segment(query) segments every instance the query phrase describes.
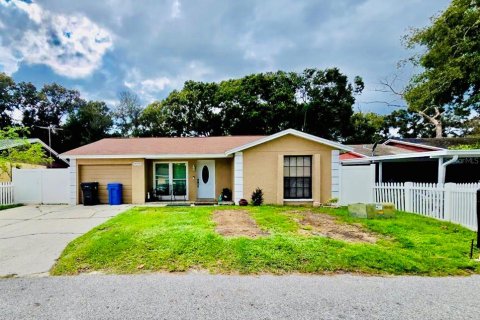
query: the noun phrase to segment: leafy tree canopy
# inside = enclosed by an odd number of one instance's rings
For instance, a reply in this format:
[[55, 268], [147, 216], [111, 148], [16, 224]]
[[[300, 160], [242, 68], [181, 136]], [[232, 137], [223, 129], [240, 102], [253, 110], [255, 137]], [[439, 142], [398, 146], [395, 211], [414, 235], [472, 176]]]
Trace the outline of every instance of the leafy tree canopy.
[[0, 128], [0, 173], [6, 173], [11, 180], [12, 176], [12, 169], [18, 167], [22, 164], [50, 164], [53, 160], [45, 154], [44, 150], [39, 143], [35, 143], [31, 144], [24, 136], [29, 132], [24, 128], [19, 127], [15, 128], [10, 127], [3, 129]]
[[422, 53], [412, 58], [414, 64], [422, 67], [423, 71], [411, 79], [404, 96], [409, 106], [409, 110], [417, 112], [435, 126], [435, 137], [443, 136], [444, 123], [447, 113], [464, 119], [469, 116], [472, 110], [479, 110], [480, 104], [480, 0], [453, 0], [450, 6], [440, 15], [432, 19], [432, 25], [422, 29], [414, 29], [406, 38], [407, 47], [412, 48], [420, 46], [426, 50]]

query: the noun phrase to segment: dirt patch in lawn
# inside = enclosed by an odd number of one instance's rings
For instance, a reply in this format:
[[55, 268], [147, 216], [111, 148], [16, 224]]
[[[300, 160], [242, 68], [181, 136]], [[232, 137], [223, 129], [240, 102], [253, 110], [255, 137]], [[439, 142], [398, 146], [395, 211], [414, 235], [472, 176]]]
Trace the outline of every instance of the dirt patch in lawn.
[[263, 231], [259, 228], [254, 220], [249, 216], [248, 211], [240, 210], [220, 210], [213, 213], [213, 220], [216, 224], [215, 231], [223, 236], [230, 237], [245, 236], [254, 238], [256, 237], [268, 235], [268, 232]]
[[301, 216], [296, 220], [303, 228], [300, 232], [304, 234], [323, 236], [335, 239], [353, 242], [375, 243], [379, 238], [374, 234], [365, 230], [360, 224], [351, 224], [339, 222], [336, 218], [331, 215], [306, 211], [307, 212], [294, 212]]

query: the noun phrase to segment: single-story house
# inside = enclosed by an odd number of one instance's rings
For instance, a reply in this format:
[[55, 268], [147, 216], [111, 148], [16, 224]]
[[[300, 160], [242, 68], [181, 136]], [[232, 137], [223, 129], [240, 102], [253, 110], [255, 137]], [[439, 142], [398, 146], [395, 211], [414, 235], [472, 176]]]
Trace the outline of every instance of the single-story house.
[[[31, 144], [37, 144], [37, 143], [41, 145], [46, 155], [50, 156], [53, 160], [53, 162], [49, 164], [16, 163], [15, 165], [16, 168], [27, 169], [34, 169], [57, 168], [66, 168], [70, 165], [65, 159], [61, 159], [56, 151], [51, 148], [40, 139], [36, 138], [29, 138], [25, 140]], [[0, 140], [0, 151], [6, 150], [12, 148], [16, 148], [24, 145], [24, 141], [14, 140]], [[7, 182], [11, 181], [10, 176], [5, 172], [0, 172], [0, 182]]]
[[108, 196], [106, 187], [109, 182], [118, 182], [123, 184], [123, 202], [140, 204], [150, 200], [161, 201], [179, 200], [186, 201], [216, 201], [224, 188], [231, 189], [235, 203], [244, 198], [249, 200], [252, 192], [258, 187], [263, 190], [265, 203], [272, 204], [309, 204], [326, 202], [332, 198], [338, 197], [339, 187], [339, 151], [351, 151], [351, 147], [292, 129], [288, 129], [269, 136], [178, 137], [172, 138], [108, 138], [62, 153], [61, 157], [70, 161], [70, 177], [71, 203], [81, 203], [80, 183], [85, 182], [98, 182], [100, 203], [108, 203]]

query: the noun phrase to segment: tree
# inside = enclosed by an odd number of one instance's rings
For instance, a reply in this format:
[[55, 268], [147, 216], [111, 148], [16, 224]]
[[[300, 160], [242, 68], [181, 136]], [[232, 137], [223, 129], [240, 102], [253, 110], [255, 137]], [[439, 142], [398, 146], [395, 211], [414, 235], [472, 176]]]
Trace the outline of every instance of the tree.
[[351, 119], [352, 127], [352, 132], [350, 136], [346, 139], [346, 142], [351, 144], [368, 143], [372, 143], [379, 142], [388, 138], [389, 134], [389, 128], [385, 120], [387, 117], [374, 113], [370, 112], [366, 113], [359, 112], [354, 114]]
[[25, 163], [32, 164], [50, 164], [53, 160], [46, 155], [41, 145], [37, 143], [32, 144], [25, 138], [20, 135], [26, 135], [29, 131], [25, 128], [15, 128], [9, 127], [4, 129], [0, 129], [0, 173], [6, 173], [11, 181], [12, 177], [12, 172], [13, 168], [18, 167]]
[[306, 69], [302, 75], [302, 84], [300, 90], [300, 96], [302, 100], [303, 126], [304, 131], [328, 139], [341, 140], [349, 136], [352, 130], [350, 119], [353, 115], [353, 111], [352, 107], [355, 101], [354, 94], [358, 94], [362, 92], [364, 85], [360, 77], [355, 77], [354, 86], [348, 82], [348, 78], [344, 75], [336, 68], [323, 70], [313, 69]]
[[139, 136], [141, 132], [140, 123], [141, 125], [141, 116], [143, 109], [141, 106], [140, 101], [137, 95], [130, 91], [123, 91], [119, 93], [119, 104], [115, 108], [113, 112], [114, 123], [118, 130], [121, 136], [125, 137], [134, 136]]
[[0, 73], [0, 128], [4, 128], [8, 126], [12, 125], [11, 113], [14, 109], [14, 99], [15, 83], [12, 78], [4, 73]]
[[[23, 114], [22, 126], [29, 128], [29, 136], [39, 138], [43, 141], [48, 141], [48, 131], [40, 127], [60, 127], [64, 119], [68, 113], [73, 111], [85, 102], [81, 99], [78, 91], [67, 89], [55, 83], [44, 85], [42, 89], [38, 92], [33, 84], [29, 83], [20, 83], [17, 90], [16, 98], [16, 102]], [[62, 136], [52, 135], [52, 147], [55, 149], [61, 149], [62, 143], [61, 144]]]
[[435, 132], [435, 137], [440, 138], [445, 134], [445, 122], [447, 115], [454, 115], [462, 120], [466, 119], [470, 115], [472, 110], [480, 110], [480, 0], [453, 0], [449, 7], [440, 15], [432, 19], [432, 25], [422, 29], [414, 29], [406, 38], [407, 48], [423, 47], [426, 51], [411, 59], [414, 65], [422, 67], [423, 71], [412, 78], [404, 93], [404, 97], [408, 104], [409, 110], [418, 113], [434, 126]]
[[63, 126], [65, 138], [62, 149], [66, 150], [70, 149], [93, 142], [108, 136], [113, 124], [111, 113], [109, 109], [105, 103], [100, 101], [90, 101], [82, 104], [77, 108], [70, 111], [64, 125]]
[[154, 101], [145, 108], [142, 113], [140, 120], [142, 130], [140, 134], [142, 136], [158, 137], [159, 136], [172, 136], [174, 135], [171, 129], [171, 123], [167, 120], [169, 119], [168, 108], [163, 101]]
[[299, 123], [298, 118], [298, 104], [296, 95], [300, 84], [300, 76], [292, 72], [288, 73], [281, 71], [248, 75], [240, 79], [229, 80], [221, 82], [219, 86], [219, 91], [217, 100], [220, 101], [221, 113], [224, 133], [241, 135], [250, 134], [271, 134], [290, 127], [298, 127]]
[[393, 137], [412, 138], [420, 138], [418, 137], [430, 138], [435, 136], [435, 132], [433, 126], [430, 125], [421, 115], [416, 112], [410, 111], [407, 109], [400, 109], [394, 111], [390, 114], [385, 117], [385, 125], [389, 128], [392, 133]]
[[170, 125], [170, 130], [174, 135], [183, 136], [202, 136], [217, 135], [221, 134], [221, 121], [219, 113], [218, 104], [216, 100], [218, 87], [217, 83], [207, 83], [191, 81], [187, 81], [181, 91], [173, 91], [163, 102], [166, 111], [167, 121]]
[[[334, 68], [325, 70], [309, 69], [302, 73], [286, 72], [280, 71], [248, 75], [239, 79], [231, 79], [217, 83], [208, 83], [187, 81], [182, 89], [173, 91], [167, 98], [148, 106], [142, 119], [146, 136], [153, 132], [171, 135], [187, 136], [272, 134], [288, 128], [294, 128], [332, 139], [345, 139], [351, 132], [350, 118], [353, 113], [352, 106], [355, 100], [354, 95], [363, 91], [363, 81], [357, 76], [353, 85], [349, 83], [347, 77]], [[163, 129], [153, 128], [161, 124]]]

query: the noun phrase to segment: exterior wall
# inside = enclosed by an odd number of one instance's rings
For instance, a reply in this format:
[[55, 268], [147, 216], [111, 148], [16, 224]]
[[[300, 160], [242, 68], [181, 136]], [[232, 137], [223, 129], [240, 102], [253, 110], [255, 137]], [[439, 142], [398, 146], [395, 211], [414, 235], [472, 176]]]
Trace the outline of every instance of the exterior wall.
[[[312, 202], [326, 202], [331, 198], [332, 188], [332, 151], [334, 148], [312, 141], [291, 135], [287, 135], [243, 151], [243, 173], [244, 177], [243, 182], [244, 197], [249, 197], [256, 187], [260, 187], [264, 193], [265, 204], [283, 204], [283, 157], [286, 155], [312, 155]], [[294, 201], [288, 201], [289, 204]]]
[[[77, 192], [78, 202], [81, 202], [81, 194], [80, 183], [86, 180], [99, 182], [99, 195], [101, 202], [106, 203], [107, 196], [106, 183], [111, 182], [124, 182], [124, 194], [123, 201], [126, 203], [144, 203], [146, 194], [144, 186], [145, 182], [144, 159], [77, 159]], [[102, 166], [105, 173], [102, 175]], [[88, 171], [88, 175], [83, 174]]]
[[232, 182], [233, 182], [232, 178], [231, 173], [233, 169], [233, 158], [228, 158], [224, 159], [215, 159], [215, 172], [216, 176], [215, 179], [215, 194], [217, 199], [224, 188], [229, 188], [232, 192]]

